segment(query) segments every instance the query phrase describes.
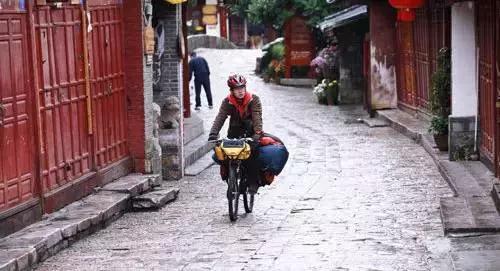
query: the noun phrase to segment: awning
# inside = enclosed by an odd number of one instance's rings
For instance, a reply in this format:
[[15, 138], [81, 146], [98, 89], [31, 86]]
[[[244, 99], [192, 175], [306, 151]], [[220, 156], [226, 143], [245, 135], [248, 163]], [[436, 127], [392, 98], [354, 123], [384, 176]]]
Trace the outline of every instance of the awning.
[[342, 26], [365, 17], [367, 17], [368, 13], [368, 9], [366, 5], [355, 5], [345, 9], [328, 16], [321, 22], [319, 24], [320, 30], [324, 30], [328, 28], [334, 28]]

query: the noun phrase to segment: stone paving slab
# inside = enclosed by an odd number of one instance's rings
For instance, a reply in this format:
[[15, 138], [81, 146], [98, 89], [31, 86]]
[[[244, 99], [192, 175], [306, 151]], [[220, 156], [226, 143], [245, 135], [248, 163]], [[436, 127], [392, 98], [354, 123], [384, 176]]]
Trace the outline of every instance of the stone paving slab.
[[496, 209], [492, 203], [491, 197], [486, 196], [484, 197], [474, 197], [472, 198], [456, 197], [441, 198], [440, 203], [440, 207], [442, 220], [445, 234], [456, 233], [470, 233], [479, 232], [486, 233], [491, 232], [496, 233], [500, 232], [500, 217], [498, 214]]
[[136, 174], [131, 174], [123, 177], [116, 181], [111, 183], [104, 186], [101, 190], [105, 191], [109, 191], [123, 193], [127, 193], [132, 196], [136, 196], [145, 192], [149, 190], [154, 186], [160, 185], [160, 175], [154, 174], [150, 175]]
[[456, 198], [443, 198], [440, 203], [441, 207], [441, 216], [445, 233], [499, 232], [500, 226], [497, 221], [500, 217], [496, 212], [492, 213], [495, 207], [495, 203], [492, 199], [491, 195], [491, 187], [495, 179], [491, 172], [480, 162], [476, 161], [449, 161], [447, 152], [441, 152], [435, 148], [435, 144], [431, 135], [427, 134], [425, 129], [428, 125], [426, 121], [418, 119], [405, 112], [398, 110], [381, 110], [376, 113], [390, 122], [392, 127], [403, 134], [419, 143], [432, 157], [442, 176], [447, 182], [455, 194]]
[[[131, 205], [130, 200], [132, 196], [150, 190], [153, 186], [158, 186], [159, 175], [149, 175], [131, 174], [107, 185], [93, 194], [71, 204], [51, 214], [45, 216], [43, 220], [31, 225], [0, 240], [0, 271], [15, 270], [30, 270], [35, 265], [53, 255], [70, 244], [94, 231], [101, 229], [124, 213]], [[176, 197], [179, 190], [174, 190], [163, 200], [170, 201], [173, 193]]]
[[497, 210], [499, 213], [500, 215], [500, 183], [495, 183], [491, 192], [493, 200], [494, 200]]
[[451, 253], [451, 256], [454, 270], [459, 271], [498, 271], [500, 266], [500, 250], [479, 250], [475, 251], [465, 251], [455, 252]]

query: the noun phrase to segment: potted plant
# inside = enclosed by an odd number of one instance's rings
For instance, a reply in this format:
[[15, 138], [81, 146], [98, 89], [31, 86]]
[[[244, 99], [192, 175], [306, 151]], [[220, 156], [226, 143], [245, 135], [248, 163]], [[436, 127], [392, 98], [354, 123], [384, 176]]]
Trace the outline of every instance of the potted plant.
[[433, 135], [436, 145], [440, 151], [447, 151], [448, 149], [448, 117], [438, 116], [433, 116], [431, 120], [431, 123], [429, 128], [429, 132]]
[[327, 98], [326, 93], [327, 83], [326, 79], [323, 79], [322, 81], [313, 88], [313, 94], [315, 94], [318, 100], [318, 103], [321, 104], [327, 104]]
[[450, 113], [451, 79], [451, 59], [450, 50], [445, 47], [440, 49], [438, 55], [438, 66], [436, 72], [432, 75], [431, 82], [430, 104], [430, 108], [433, 115], [430, 127], [429, 132], [433, 134], [436, 144], [439, 150], [444, 151], [448, 151], [448, 117]]
[[329, 82], [328, 83], [326, 89], [326, 96], [328, 104], [329, 105], [337, 105], [338, 103], [338, 85], [337, 80], [333, 80]]

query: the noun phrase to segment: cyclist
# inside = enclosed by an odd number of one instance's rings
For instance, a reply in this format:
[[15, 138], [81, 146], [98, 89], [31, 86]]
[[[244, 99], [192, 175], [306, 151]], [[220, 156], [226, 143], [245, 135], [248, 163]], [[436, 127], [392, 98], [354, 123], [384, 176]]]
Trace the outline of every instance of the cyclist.
[[[229, 76], [227, 83], [230, 93], [222, 102], [218, 113], [211, 128], [209, 136], [209, 141], [218, 139], [218, 135], [227, 117], [230, 117], [228, 133], [227, 138], [233, 138], [252, 137], [253, 141], [257, 144], [263, 133], [262, 106], [258, 96], [247, 91], [246, 86], [247, 82], [244, 76], [236, 74]], [[258, 190], [259, 182], [258, 166], [255, 159], [250, 158], [247, 162], [247, 167], [248, 171], [247, 176], [249, 183], [249, 191], [254, 193]], [[221, 177], [226, 181], [228, 172], [227, 166], [221, 163]]]

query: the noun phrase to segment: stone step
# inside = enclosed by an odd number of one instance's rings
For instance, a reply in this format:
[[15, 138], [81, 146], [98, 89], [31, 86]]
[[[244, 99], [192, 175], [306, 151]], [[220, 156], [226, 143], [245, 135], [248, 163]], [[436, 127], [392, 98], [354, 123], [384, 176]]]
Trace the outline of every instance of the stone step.
[[179, 189], [165, 186], [160, 186], [151, 191], [138, 196], [132, 198], [132, 208], [136, 211], [140, 211], [155, 210], [159, 209], [164, 206], [168, 203], [175, 200], [179, 192]]
[[364, 118], [361, 119], [363, 123], [365, 123], [368, 127], [372, 128], [385, 127], [389, 126], [389, 123], [385, 119], [378, 116], [377, 117], [371, 118], [368, 117]]
[[495, 183], [493, 186], [491, 193], [493, 201], [494, 201], [496, 208], [499, 214], [500, 214], [500, 183]]
[[497, 211], [492, 198], [488, 196], [482, 197], [453, 197], [441, 198], [440, 203], [441, 218], [443, 225], [445, 234], [478, 233], [495, 233], [500, 232], [500, 216]]
[[212, 144], [207, 141], [208, 139], [208, 135], [203, 134], [189, 143], [189, 144], [185, 145], [184, 150], [185, 156], [184, 160], [185, 168], [186, 168], [192, 165], [199, 159], [209, 152], [213, 147], [213, 144]]
[[116, 181], [104, 186], [99, 190], [106, 191], [116, 192], [123, 193], [128, 193], [133, 197], [141, 194], [150, 190], [155, 186], [160, 185], [161, 180], [161, 176], [158, 174], [145, 175], [141, 174], [130, 174], [126, 176], [121, 178]]
[[209, 152], [199, 159], [194, 163], [185, 169], [185, 175], [188, 176], [196, 176], [206, 169], [213, 165], [215, 163], [212, 158], [212, 152]]
[[278, 82], [282, 85], [288, 86], [307, 87], [311, 87], [315, 85], [316, 85], [317, 82], [316, 79], [304, 78], [281, 78]]
[[80, 239], [108, 225], [117, 219], [130, 208], [132, 196], [136, 196], [159, 185], [160, 175], [150, 175], [132, 174], [121, 178], [98, 190], [93, 194], [70, 204], [53, 213], [44, 215], [44, 219], [8, 236], [0, 239], [0, 271], [9, 270], [31, 270], [37, 263], [41, 262]]
[[185, 145], [189, 143], [204, 133], [204, 129], [203, 120], [199, 117], [197, 115], [193, 114], [190, 118], [185, 118], [184, 121], [184, 130], [183, 128], [184, 135], [183, 133], [184, 145]]

